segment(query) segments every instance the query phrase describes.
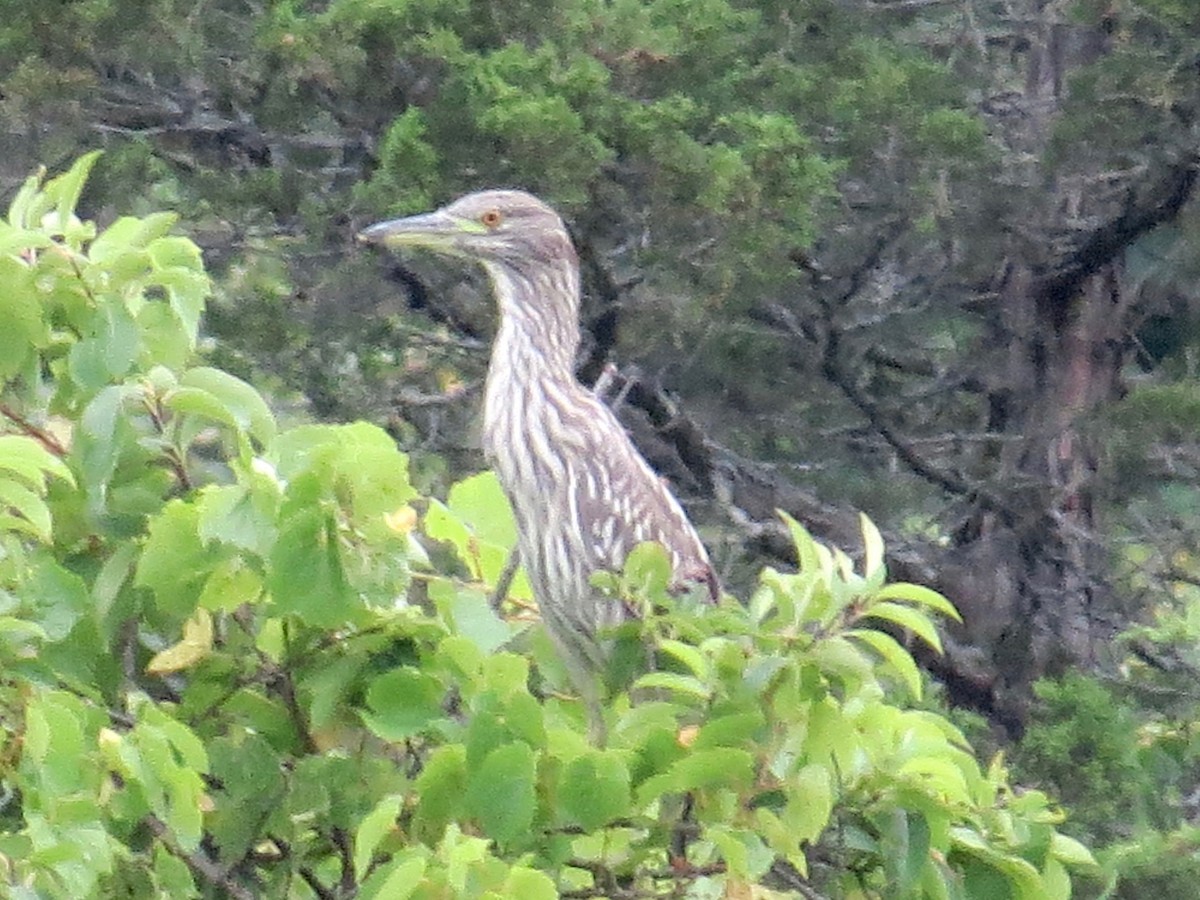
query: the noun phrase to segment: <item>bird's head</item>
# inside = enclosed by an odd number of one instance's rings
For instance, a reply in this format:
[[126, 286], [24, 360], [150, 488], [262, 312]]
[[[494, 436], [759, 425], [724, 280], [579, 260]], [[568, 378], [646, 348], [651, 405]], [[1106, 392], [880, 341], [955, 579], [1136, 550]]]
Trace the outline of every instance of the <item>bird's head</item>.
[[562, 219], [550, 207], [528, 193], [508, 190], [491, 190], [469, 194], [434, 212], [382, 222], [368, 227], [357, 236], [360, 241], [390, 249], [413, 247], [517, 269], [539, 264], [547, 265], [574, 264], [577, 259]]

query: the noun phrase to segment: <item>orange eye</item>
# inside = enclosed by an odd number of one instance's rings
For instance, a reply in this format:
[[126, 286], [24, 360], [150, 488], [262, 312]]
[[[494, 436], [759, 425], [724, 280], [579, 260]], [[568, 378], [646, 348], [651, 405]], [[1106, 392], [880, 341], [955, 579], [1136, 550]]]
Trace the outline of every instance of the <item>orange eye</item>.
[[503, 217], [500, 211], [496, 209], [489, 209], [480, 215], [480, 222], [488, 228], [493, 229], [497, 227], [501, 224]]

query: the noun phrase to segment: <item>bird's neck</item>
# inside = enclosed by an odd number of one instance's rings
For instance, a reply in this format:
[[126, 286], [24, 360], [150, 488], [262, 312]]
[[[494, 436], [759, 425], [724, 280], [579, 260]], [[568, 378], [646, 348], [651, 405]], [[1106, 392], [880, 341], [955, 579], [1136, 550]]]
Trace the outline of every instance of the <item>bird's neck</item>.
[[548, 379], [564, 383], [575, 383], [574, 368], [579, 342], [579, 279], [577, 267], [573, 263], [555, 267], [541, 265], [532, 269], [519, 269], [504, 265], [487, 266], [500, 310], [500, 326], [493, 348], [491, 372], [508, 369], [524, 382], [533, 379]]
[[488, 267], [500, 309], [500, 325], [493, 345], [485, 392], [484, 427], [485, 448], [490, 452], [497, 444], [529, 439], [528, 430], [545, 421], [539, 410], [555, 396], [584, 390], [574, 375], [575, 358], [580, 339], [578, 321], [579, 283], [577, 269], [565, 265], [562, 270], [554, 273], [528, 273], [504, 267]]

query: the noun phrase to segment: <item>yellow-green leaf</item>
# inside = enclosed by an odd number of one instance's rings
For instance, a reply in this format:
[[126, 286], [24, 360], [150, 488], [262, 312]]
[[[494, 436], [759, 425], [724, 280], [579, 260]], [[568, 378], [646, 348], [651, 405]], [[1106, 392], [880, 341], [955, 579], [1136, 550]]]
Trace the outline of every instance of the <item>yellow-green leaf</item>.
[[884, 567], [884, 546], [881, 534], [871, 519], [864, 514], [860, 512], [860, 525], [864, 541], [864, 577], [870, 579], [878, 572], [882, 574]]
[[1052, 837], [1050, 851], [1054, 857], [1071, 866], [1096, 866], [1097, 862], [1087, 847], [1073, 838], [1056, 832]]
[[394, 794], [383, 798], [376, 805], [361, 821], [356, 832], [354, 844], [354, 867], [356, 878], [361, 882], [368, 869], [376, 849], [384, 838], [396, 828], [396, 821], [404, 799], [403, 795]]
[[844, 636], [863, 642], [870, 646], [899, 677], [913, 698], [919, 701], [922, 696], [922, 681], [918, 667], [909, 652], [887, 633], [871, 629], [854, 629], [846, 632]]
[[942, 649], [941, 640], [932, 621], [919, 610], [893, 602], [873, 603], [864, 613], [864, 617], [880, 618], [904, 627], [940, 653]]
[[189, 668], [209, 655], [213, 645], [213, 625], [211, 615], [206, 608], [198, 608], [192, 618], [184, 624], [183, 637], [178, 643], [156, 654], [148, 664], [146, 670], [149, 674], [158, 675], [174, 672]]
[[953, 619], [958, 622], [962, 621], [960, 614], [954, 606], [942, 595], [925, 586], [904, 582], [886, 585], [873, 596], [873, 600], [899, 600], [918, 605], [928, 607]]

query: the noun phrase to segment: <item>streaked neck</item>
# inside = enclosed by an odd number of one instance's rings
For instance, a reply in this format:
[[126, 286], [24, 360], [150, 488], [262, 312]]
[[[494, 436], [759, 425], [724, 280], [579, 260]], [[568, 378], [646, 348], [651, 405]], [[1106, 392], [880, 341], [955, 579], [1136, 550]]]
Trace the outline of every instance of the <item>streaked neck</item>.
[[555, 273], [536, 272], [531, 275], [490, 264], [489, 269], [500, 310], [500, 326], [493, 345], [486, 383], [484, 410], [484, 446], [490, 457], [501, 459], [495, 448], [530, 439], [533, 430], [546, 429], [547, 406], [565, 395], [584, 390], [574, 375], [575, 358], [580, 338], [578, 322], [579, 283], [577, 269], [565, 266]]
[[520, 378], [538, 377], [574, 382], [574, 369], [579, 342], [579, 274], [574, 262], [558, 264], [542, 264], [520, 268], [497, 264], [487, 264], [500, 312], [500, 324], [493, 348], [489, 374], [509, 368]]

